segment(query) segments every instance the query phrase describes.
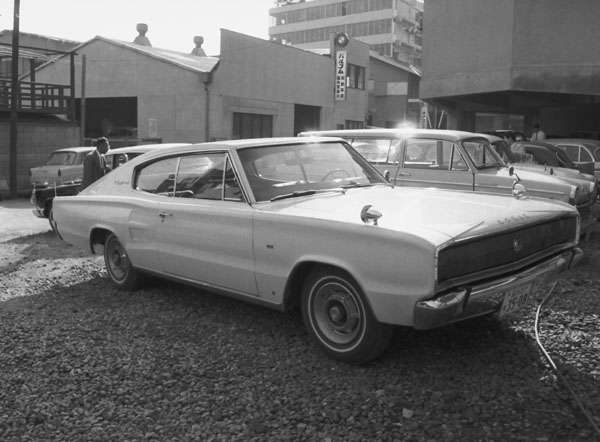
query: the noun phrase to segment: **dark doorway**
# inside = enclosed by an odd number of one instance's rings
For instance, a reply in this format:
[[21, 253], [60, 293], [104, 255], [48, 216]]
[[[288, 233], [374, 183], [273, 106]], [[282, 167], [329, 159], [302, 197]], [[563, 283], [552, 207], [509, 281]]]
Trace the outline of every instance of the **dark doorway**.
[[[85, 138], [96, 138], [102, 136], [113, 138], [137, 138], [137, 97], [116, 97], [114, 98], [87, 98], [85, 102], [86, 106], [86, 119]], [[76, 108], [76, 116], [78, 121], [81, 121], [80, 114], [80, 99], [77, 99]]]
[[296, 104], [294, 111], [295, 111], [294, 118], [294, 136], [301, 132], [305, 131], [318, 130], [320, 129], [320, 107]]

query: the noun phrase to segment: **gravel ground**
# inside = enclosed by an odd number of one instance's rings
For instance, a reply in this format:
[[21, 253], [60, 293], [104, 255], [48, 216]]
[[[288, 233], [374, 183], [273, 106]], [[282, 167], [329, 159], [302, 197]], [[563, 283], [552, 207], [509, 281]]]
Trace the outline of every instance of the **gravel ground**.
[[[45, 226], [24, 234], [0, 235], [0, 441], [51, 441], [437, 441], [595, 441], [599, 437], [536, 347], [534, 335], [535, 306], [505, 322], [484, 318], [426, 332], [398, 328], [383, 359], [366, 366], [351, 366], [329, 360], [308, 339], [299, 313], [282, 313], [156, 279], [146, 289], [131, 293], [117, 292], [109, 283], [100, 257], [91, 256], [59, 241]], [[587, 254], [581, 265], [558, 280], [555, 293], [541, 315], [541, 340], [584, 405], [600, 426], [600, 233], [581, 245]]]

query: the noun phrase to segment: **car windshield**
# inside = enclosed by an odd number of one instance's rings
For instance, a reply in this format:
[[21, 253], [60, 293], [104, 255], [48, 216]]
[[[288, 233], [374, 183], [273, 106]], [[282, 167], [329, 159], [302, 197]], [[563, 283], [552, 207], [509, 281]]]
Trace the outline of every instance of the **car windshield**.
[[471, 139], [462, 141], [462, 144], [466, 153], [474, 164], [476, 168], [483, 169], [493, 167], [500, 167], [506, 165], [496, 151], [486, 139]]
[[46, 161], [45, 165], [74, 165], [77, 155], [75, 152], [53, 152]]
[[254, 147], [237, 150], [239, 157], [255, 198], [259, 202], [290, 197], [307, 195], [325, 191], [338, 191], [353, 187], [362, 187], [377, 184], [388, 184], [385, 180], [369, 163], [347, 144], [337, 142], [307, 143]]

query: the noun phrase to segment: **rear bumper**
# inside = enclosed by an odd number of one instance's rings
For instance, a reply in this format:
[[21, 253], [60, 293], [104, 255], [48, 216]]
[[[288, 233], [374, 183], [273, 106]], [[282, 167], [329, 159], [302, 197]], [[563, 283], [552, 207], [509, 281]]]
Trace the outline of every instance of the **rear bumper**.
[[435, 299], [418, 302], [415, 307], [413, 324], [414, 328], [424, 330], [434, 328], [473, 317], [498, 312], [507, 293], [511, 290], [530, 284], [532, 293], [539, 292], [544, 285], [550, 281], [560, 273], [571, 268], [577, 264], [583, 256], [582, 249], [575, 248], [558, 255], [522, 272], [479, 285], [463, 287]]

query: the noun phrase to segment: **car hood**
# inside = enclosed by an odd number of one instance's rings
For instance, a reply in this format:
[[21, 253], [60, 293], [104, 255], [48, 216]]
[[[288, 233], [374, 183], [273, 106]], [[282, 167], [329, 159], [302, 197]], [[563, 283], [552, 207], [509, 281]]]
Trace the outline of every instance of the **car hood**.
[[514, 167], [514, 171], [526, 170], [534, 172], [543, 173], [560, 178], [564, 178], [585, 181], [594, 181], [594, 175], [585, 174], [576, 169], [573, 169], [561, 167], [555, 167], [544, 165], [528, 163], [510, 163], [510, 166]]
[[373, 187], [375, 188], [348, 189], [345, 194], [335, 192], [283, 200], [258, 206], [261, 211], [277, 212], [282, 215], [298, 216], [337, 222], [362, 225], [361, 212], [366, 205], [382, 214], [375, 228], [395, 230], [422, 237], [436, 245], [443, 244], [449, 240], [475, 235], [505, 231], [511, 224], [515, 227], [537, 220], [547, 219], [561, 213], [576, 213], [575, 209], [568, 204], [550, 200], [525, 197], [519, 200], [514, 197], [493, 194], [465, 192], [425, 188], [387, 187]]

